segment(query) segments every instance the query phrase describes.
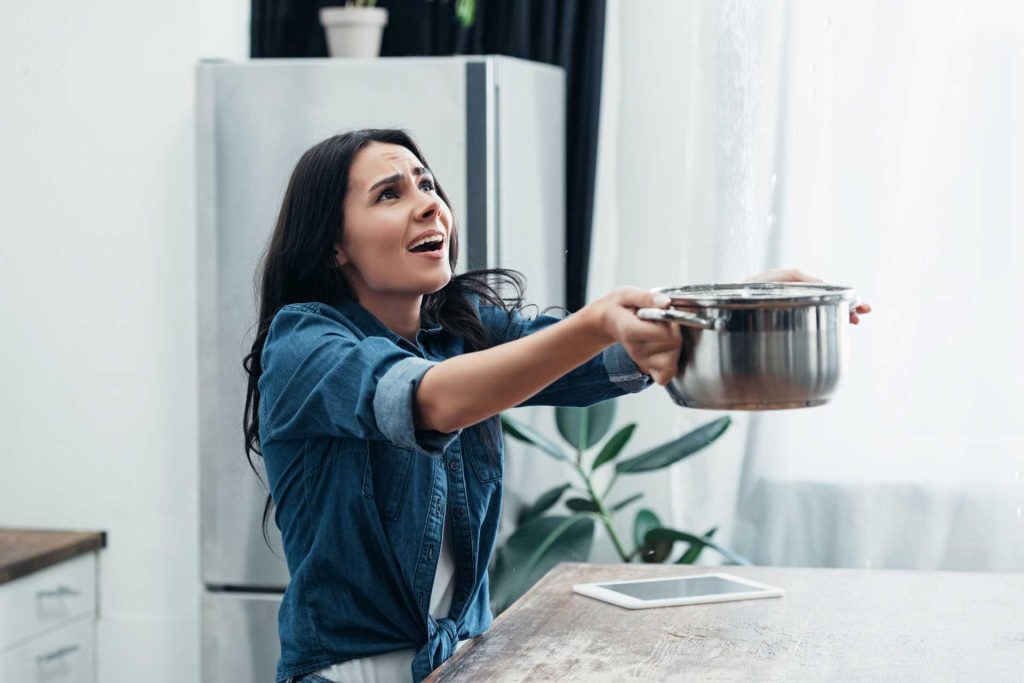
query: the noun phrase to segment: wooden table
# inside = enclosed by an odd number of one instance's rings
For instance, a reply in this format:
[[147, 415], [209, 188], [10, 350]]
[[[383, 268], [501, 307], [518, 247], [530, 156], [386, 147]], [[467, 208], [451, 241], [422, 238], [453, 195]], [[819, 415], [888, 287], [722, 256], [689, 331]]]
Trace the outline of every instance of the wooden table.
[[[829, 680], [878, 681], [1024, 681], [1024, 573], [997, 573], [762, 567], [705, 567], [662, 565], [599, 565], [560, 564], [493, 622], [491, 630], [465, 645], [426, 680], [433, 682], [452, 681], [652, 680], [749, 681]], [[574, 583], [705, 573], [722, 571], [786, 589], [785, 597], [640, 610], [628, 610], [570, 592]]]

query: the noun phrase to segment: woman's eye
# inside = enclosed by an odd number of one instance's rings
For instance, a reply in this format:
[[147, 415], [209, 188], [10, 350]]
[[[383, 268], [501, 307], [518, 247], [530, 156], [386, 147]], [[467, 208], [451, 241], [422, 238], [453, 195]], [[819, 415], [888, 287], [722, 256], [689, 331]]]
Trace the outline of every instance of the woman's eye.
[[[398, 194], [395, 188], [387, 188], [381, 192], [377, 199], [377, 201], [394, 199], [397, 198]], [[435, 191], [435, 186], [433, 180], [423, 180], [419, 186], [422, 190], [429, 192]]]

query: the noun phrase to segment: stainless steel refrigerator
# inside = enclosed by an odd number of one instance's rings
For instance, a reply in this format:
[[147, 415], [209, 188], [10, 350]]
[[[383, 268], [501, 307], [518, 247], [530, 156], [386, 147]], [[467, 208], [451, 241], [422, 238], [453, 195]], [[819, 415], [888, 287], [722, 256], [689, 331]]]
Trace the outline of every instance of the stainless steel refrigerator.
[[271, 680], [279, 653], [276, 618], [280, 600], [289, 578], [273, 520], [270, 524], [273, 553], [262, 538], [261, 520], [265, 491], [247, 464], [243, 447], [242, 421], [246, 382], [241, 360], [251, 347], [256, 319], [254, 273], [273, 226], [291, 170], [304, 150], [335, 133], [362, 127], [401, 127], [411, 132], [448, 194], [462, 235], [458, 271], [498, 265], [515, 268], [527, 275], [529, 300], [542, 305], [564, 305], [564, 175], [565, 81], [560, 68], [504, 57], [423, 58], [263, 60], [239, 63], [203, 62], [197, 66], [198, 272], [202, 607], [202, 669], [205, 682]]

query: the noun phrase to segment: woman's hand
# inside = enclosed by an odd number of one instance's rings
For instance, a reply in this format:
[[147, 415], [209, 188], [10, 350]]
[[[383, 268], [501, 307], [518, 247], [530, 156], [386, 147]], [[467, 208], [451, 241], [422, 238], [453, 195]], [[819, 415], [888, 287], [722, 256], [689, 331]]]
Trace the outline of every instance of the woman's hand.
[[[801, 272], [795, 269], [785, 269], [781, 270], [770, 270], [751, 277], [744, 280], [744, 282], [803, 282], [824, 283], [824, 281]], [[859, 324], [859, 315], [870, 313], [872, 309], [870, 305], [865, 303], [860, 303], [850, 313], [850, 322], [853, 324]]]
[[643, 308], [669, 308], [670, 298], [661, 294], [662, 300], [658, 299], [659, 294], [634, 287], [618, 287], [594, 303], [598, 305], [600, 326], [609, 339], [622, 345], [641, 371], [649, 375], [660, 385], [664, 386], [677, 374], [682, 342], [682, 335], [678, 325], [670, 322], [644, 320], [636, 316], [636, 310]]

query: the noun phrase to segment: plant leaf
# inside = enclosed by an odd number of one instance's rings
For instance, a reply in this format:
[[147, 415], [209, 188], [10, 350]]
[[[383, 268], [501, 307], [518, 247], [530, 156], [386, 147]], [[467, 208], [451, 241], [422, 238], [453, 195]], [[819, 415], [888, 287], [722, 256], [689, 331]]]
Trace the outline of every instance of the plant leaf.
[[517, 521], [518, 525], [522, 525], [531, 519], [539, 517], [558, 502], [563, 493], [571, 486], [568, 482], [564, 484], [551, 489], [541, 494], [535, 502], [522, 510], [519, 515]]
[[590, 500], [582, 498], [571, 498], [566, 500], [566, 506], [571, 510], [575, 512], [587, 512], [598, 513], [599, 510], [595, 504]]
[[[690, 547], [676, 563], [677, 564], [694, 564], [699, 557], [706, 544], [702, 542], [694, 542]], [[703, 535], [710, 539], [717, 530], [716, 526]]]
[[502, 414], [500, 419], [505, 432], [516, 439], [539, 448], [552, 457], [560, 461], [569, 462], [568, 456], [563, 452], [561, 448], [547, 438], [529, 426]]
[[689, 533], [662, 527], [650, 529], [644, 537], [645, 544], [673, 543], [677, 541], [685, 541], [691, 543], [699, 542], [714, 549], [726, 558], [740, 565], [753, 565], [750, 561], [738, 554], [718, 544], [707, 537], [697, 537]]
[[731, 423], [730, 416], [725, 416], [716, 420], [704, 425], [677, 439], [647, 451], [639, 455], [616, 464], [616, 471], [625, 474], [644, 472], [663, 468], [669, 466], [690, 455], [706, 447], [723, 434]]
[[476, 0], [456, 0], [455, 14], [461, 25], [465, 28], [469, 28], [475, 22], [476, 8]]
[[612, 506], [610, 509], [611, 512], [615, 512], [620, 510], [632, 503], [636, 501], [644, 496], [642, 492], [633, 495], [626, 499]]
[[602, 465], [616, 457], [631, 437], [636, 427], [636, 423], [631, 423], [618, 431], [602, 448], [592, 465], [591, 470], [592, 472]]
[[500, 549], [491, 578], [491, 595], [497, 612], [503, 611], [560, 561], [587, 561], [593, 540], [594, 522], [592, 518], [584, 516], [548, 516], [533, 520], [518, 528]]
[[614, 399], [610, 399], [585, 408], [558, 406], [555, 412], [556, 424], [562, 437], [578, 450], [584, 451], [596, 444], [605, 436], [610, 428], [616, 409], [616, 403]]
[[634, 521], [634, 542], [637, 548], [643, 546], [645, 535], [650, 529], [657, 528], [662, 526], [660, 521], [654, 512], [646, 508], [641, 508], [636, 514]]
[[669, 541], [660, 541], [648, 540], [645, 531], [642, 537], [644, 539], [642, 543], [638, 545], [640, 558], [642, 562], [649, 563], [660, 563], [665, 561], [671, 553], [673, 547], [673, 543]]

